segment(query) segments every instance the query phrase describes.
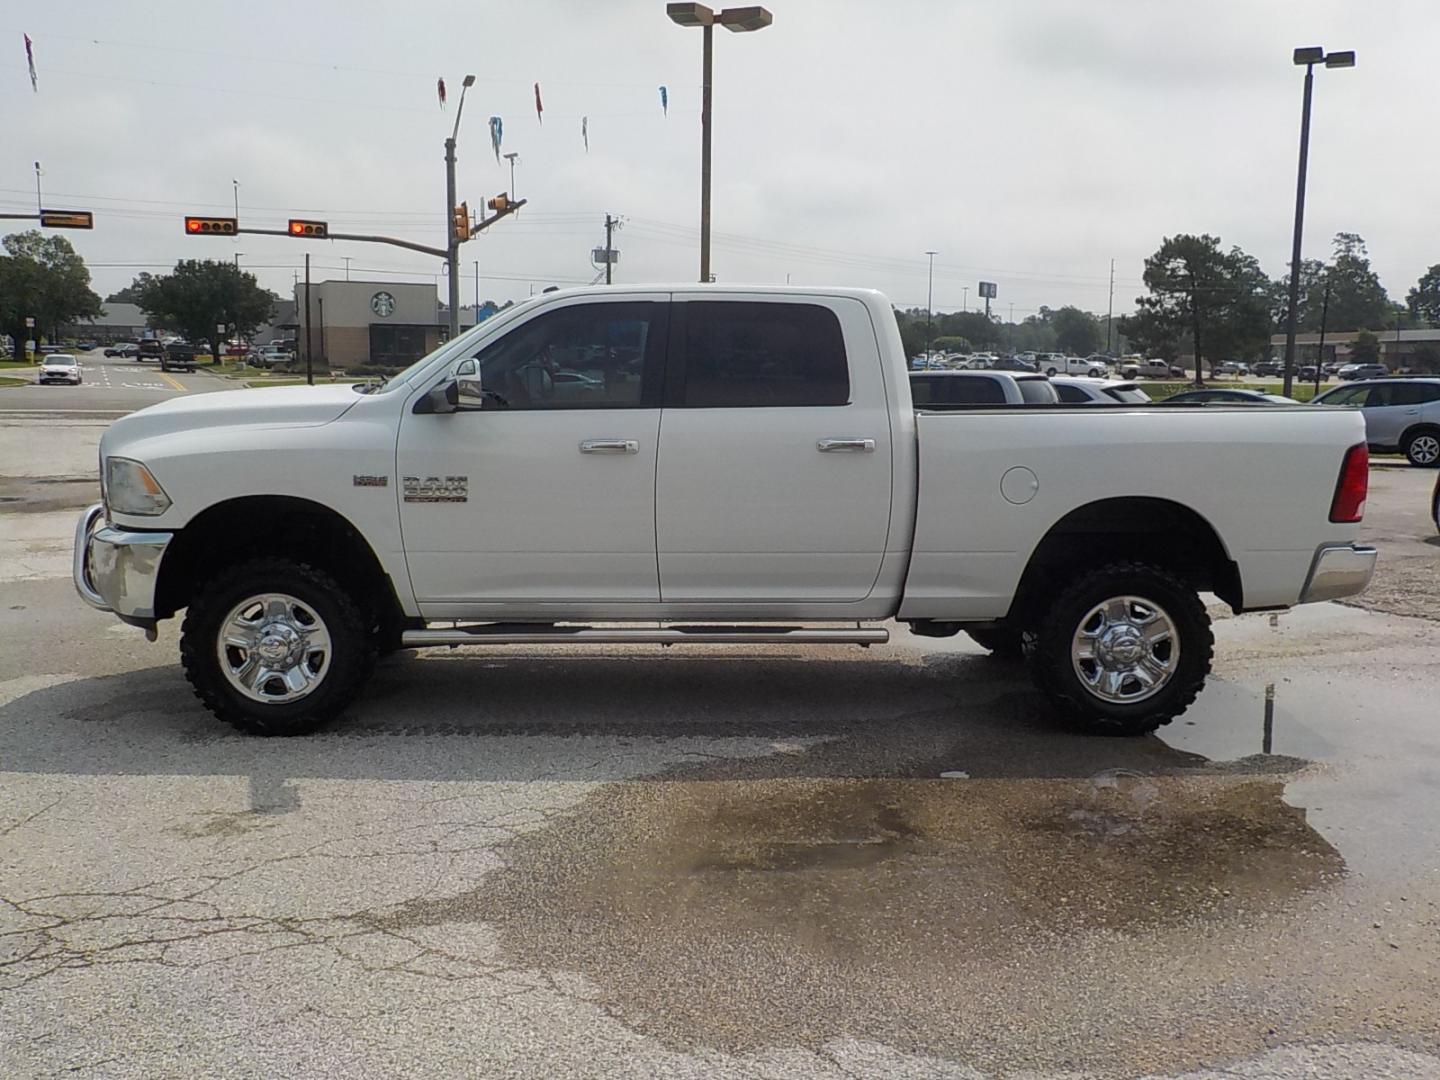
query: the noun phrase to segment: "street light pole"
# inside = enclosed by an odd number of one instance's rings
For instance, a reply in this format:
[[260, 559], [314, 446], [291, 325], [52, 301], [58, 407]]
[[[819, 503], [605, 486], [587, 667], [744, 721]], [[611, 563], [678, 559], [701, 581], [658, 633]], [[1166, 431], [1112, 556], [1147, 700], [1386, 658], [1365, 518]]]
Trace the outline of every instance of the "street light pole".
[[702, 129], [701, 170], [700, 259], [700, 282], [707, 283], [711, 280], [710, 261], [711, 190], [711, 142], [713, 25], [718, 22], [733, 32], [746, 32], [762, 29], [773, 22], [773, 16], [765, 7], [755, 6], [725, 9], [717, 13], [700, 2], [667, 3], [667, 16], [679, 26], [699, 26], [703, 32], [702, 93], [701, 125]]
[[1304, 83], [1293, 236], [1282, 394], [1289, 397], [1292, 391], [1296, 346], [1304, 207], [1308, 161], [1308, 150], [1313, 84], [1313, 67], [1321, 62], [1327, 67], [1354, 67], [1356, 54], [1352, 51], [1336, 52], [1327, 55], [1320, 46], [1294, 49], [1293, 63], [1306, 68]]
[[927, 326], [926, 349], [926, 359], [928, 364], [931, 357], [931, 346], [933, 326], [933, 270], [934, 256], [939, 253], [935, 251], [926, 251], [929, 261], [927, 296]]
[[446, 187], [447, 204], [444, 219], [447, 239], [448, 297], [449, 336], [451, 340], [459, 336], [459, 250], [462, 240], [456, 233], [454, 225], [454, 213], [456, 206], [456, 144], [466, 91], [475, 83], [475, 76], [471, 74], [464, 77], [452, 133], [445, 141]]

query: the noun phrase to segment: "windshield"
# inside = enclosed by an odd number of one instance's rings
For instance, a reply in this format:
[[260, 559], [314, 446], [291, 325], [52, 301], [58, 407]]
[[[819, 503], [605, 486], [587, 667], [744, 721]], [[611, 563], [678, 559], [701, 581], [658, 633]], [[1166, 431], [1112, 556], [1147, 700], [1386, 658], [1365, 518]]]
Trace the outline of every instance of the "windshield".
[[1132, 385], [1128, 386], [1108, 387], [1104, 390], [1105, 394], [1117, 401], [1124, 403], [1147, 403], [1152, 400], [1146, 392], [1138, 387]]
[[[457, 342], [446, 341], [394, 375], [387, 378], [383, 384], [374, 388], [372, 392], [380, 394], [392, 392], [398, 386], [405, 385], [418, 373], [433, 361], [437, 355], [452, 348]], [[481, 323], [476, 327], [464, 332], [461, 336], [467, 338], [478, 330], [482, 332], [476, 336], [483, 341], [489, 338], [489, 331], [511, 321], [512, 317], [524, 311], [541, 299], [541, 294], [504, 308], [500, 313]], [[471, 357], [480, 350], [478, 341], [475, 348], [462, 354]]]

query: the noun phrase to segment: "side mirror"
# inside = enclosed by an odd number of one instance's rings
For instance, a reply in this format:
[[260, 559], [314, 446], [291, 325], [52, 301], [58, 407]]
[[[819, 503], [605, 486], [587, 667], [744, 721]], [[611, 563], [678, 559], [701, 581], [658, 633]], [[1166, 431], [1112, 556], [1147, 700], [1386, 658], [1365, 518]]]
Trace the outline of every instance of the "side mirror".
[[478, 361], [472, 358], [463, 361], [457, 366], [453, 386], [457, 392], [456, 407], [471, 408], [483, 408], [484, 396], [481, 374]]

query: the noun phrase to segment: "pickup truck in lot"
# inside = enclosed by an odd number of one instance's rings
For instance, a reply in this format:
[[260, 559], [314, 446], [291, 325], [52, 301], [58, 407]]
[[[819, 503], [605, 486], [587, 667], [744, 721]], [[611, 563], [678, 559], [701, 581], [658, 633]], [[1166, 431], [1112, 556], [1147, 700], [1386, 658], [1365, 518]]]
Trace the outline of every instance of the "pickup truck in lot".
[[585, 643], [870, 645], [888, 640], [890, 619], [923, 637], [968, 634], [994, 652], [1023, 652], [1056, 711], [1084, 731], [1146, 733], [1186, 709], [1211, 667], [1212, 637], [1202, 591], [1241, 613], [1355, 594], [1367, 585], [1377, 554], [1355, 543], [1369, 477], [1362, 419], [1352, 411], [1298, 406], [1271, 410], [997, 404], [933, 411], [914, 407], [901, 338], [888, 300], [868, 290], [671, 285], [546, 293], [489, 319], [378, 386], [283, 387], [180, 397], [117, 420], [101, 439], [102, 499], [77, 522], [74, 579], [84, 600], [148, 631], [185, 609], [180, 660], [197, 695], [215, 714], [244, 730], [271, 735], [310, 731], [339, 715], [360, 690], [378, 653], [425, 646]]

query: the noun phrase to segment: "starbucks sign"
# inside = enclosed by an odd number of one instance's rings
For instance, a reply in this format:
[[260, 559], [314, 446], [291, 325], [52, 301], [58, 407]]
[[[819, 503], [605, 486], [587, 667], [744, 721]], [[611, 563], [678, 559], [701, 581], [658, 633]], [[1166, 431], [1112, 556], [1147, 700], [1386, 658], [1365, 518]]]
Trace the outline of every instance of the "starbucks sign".
[[381, 291], [374, 294], [370, 301], [370, 307], [377, 316], [384, 318], [392, 315], [396, 307], [396, 301], [391, 293]]

